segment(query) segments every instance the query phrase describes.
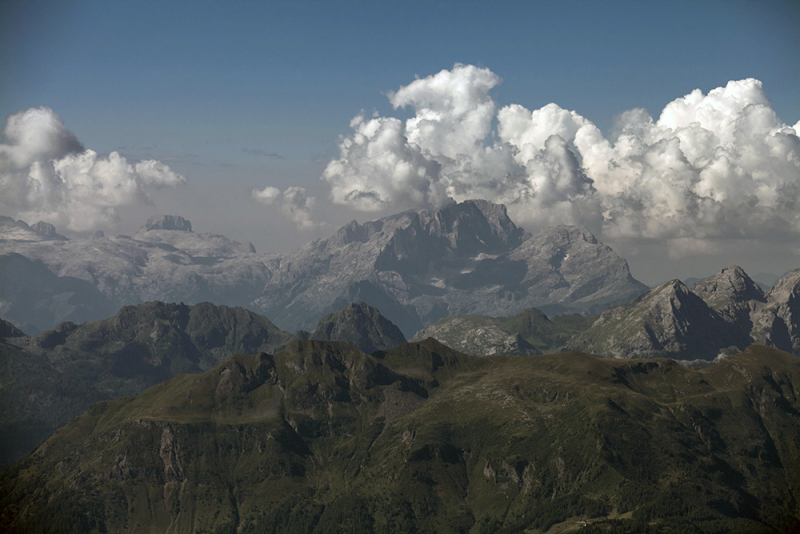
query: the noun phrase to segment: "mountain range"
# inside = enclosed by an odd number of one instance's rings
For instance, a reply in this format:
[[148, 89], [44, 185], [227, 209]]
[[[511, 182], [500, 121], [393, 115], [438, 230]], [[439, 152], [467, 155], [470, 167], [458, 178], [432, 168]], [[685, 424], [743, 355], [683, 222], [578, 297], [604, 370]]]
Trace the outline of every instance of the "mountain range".
[[97, 403], [46, 440], [32, 455], [0, 473], [0, 529], [5, 532], [119, 532], [402, 533], [413, 532], [466, 533], [564, 532], [681, 533], [690, 532], [783, 533], [800, 531], [797, 494], [800, 475], [800, 359], [777, 350], [757, 345], [699, 371], [666, 360], [599, 359], [577, 352], [532, 357], [468, 357], [430, 339], [367, 355], [342, 342], [301, 340], [274, 354], [235, 355], [201, 375], [181, 375], [146, 390], [142, 395]]
[[28, 336], [8, 322], [0, 320], [0, 468], [28, 454], [45, 438], [98, 401], [139, 394], [149, 387], [183, 373], [194, 374], [209, 370], [234, 353], [276, 352], [297, 339], [319, 339], [346, 342], [359, 349], [371, 352], [395, 347], [406, 342], [398, 328], [365, 303], [354, 304], [321, 320], [313, 333], [299, 332], [292, 334], [282, 331], [266, 318], [248, 310], [204, 303], [193, 305], [151, 302], [141, 305], [123, 307], [117, 315], [104, 320], [77, 325], [67, 322], [36, 336]]
[[568, 342], [566, 348], [585, 351], [606, 357], [641, 358], [660, 356], [682, 359], [712, 360], [718, 356], [738, 352], [752, 343], [768, 345], [800, 356], [800, 270], [792, 271], [779, 280], [766, 295], [739, 266], [731, 266], [723, 269], [715, 276], [699, 282], [691, 289], [677, 279], [667, 282], [626, 304], [605, 310], [588, 330]]
[[[29, 452], [44, 438], [97, 401], [138, 394], [146, 388], [181, 373], [198, 373], [209, 369], [234, 353], [276, 352], [294, 340], [344, 341], [368, 354], [398, 346], [407, 340], [400, 329], [373, 307], [357, 302], [322, 318], [314, 331], [284, 332], [266, 318], [247, 310], [203, 303], [194, 306], [153, 302], [137, 306], [126, 306], [113, 318], [79, 325], [67, 322], [31, 338], [3, 320], [4, 339], [0, 340], [2, 363], [0, 465], [5, 465]], [[607, 310], [597, 318], [573, 314], [550, 317], [531, 308], [509, 318], [468, 315], [446, 317], [416, 333], [411, 340], [419, 342], [431, 337], [462, 353], [479, 356], [498, 354], [526, 356], [577, 349], [601, 357], [632, 358], [668, 357], [704, 367], [714, 359], [739, 352], [755, 342], [800, 355], [800, 270], [787, 274], [766, 296], [741, 268], [732, 266], [690, 288], [674, 279], [627, 303]]]
[[694, 365], [706, 365], [715, 358], [740, 352], [752, 344], [767, 345], [800, 356], [800, 270], [790, 272], [782, 278], [766, 293], [739, 267], [734, 265], [723, 269], [715, 276], [697, 282], [691, 288], [678, 280], [669, 281], [624, 304], [608, 309], [598, 316], [562, 315], [549, 318], [539, 310], [529, 309], [510, 317], [495, 317], [475, 315], [459, 315], [446, 317], [419, 331], [411, 340], [417, 342], [430, 336], [469, 355], [507, 354], [529, 355], [568, 350], [581, 350], [600, 357], [631, 358], [667, 357], [679, 360], [692, 361]]
[[250, 243], [242, 244], [219, 235], [194, 233], [190, 221], [176, 216], [153, 217], [134, 235], [67, 240], [44, 222], [33, 226], [6, 217], [0, 218], [0, 261], [15, 265], [21, 276], [0, 276], [0, 316], [31, 334], [50, 329], [67, 320], [74, 322], [100, 320], [116, 312], [122, 306], [156, 300], [191, 304], [207, 301], [221, 305], [240, 306], [265, 315], [286, 331], [313, 330], [319, 319], [354, 302], [364, 302], [381, 310], [382, 314], [398, 326], [406, 338], [439, 319], [454, 314], [511, 315], [533, 307], [550, 314], [569, 313], [595, 314], [612, 305], [624, 303], [648, 289], [631, 276], [627, 263], [585, 229], [567, 226], [551, 227], [532, 237], [514, 224], [504, 206], [477, 199], [428, 210], [411, 211], [362, 224], [352, 221], [327, 239], [315, 240], [295, 252], [283, 254], [258, 254]]

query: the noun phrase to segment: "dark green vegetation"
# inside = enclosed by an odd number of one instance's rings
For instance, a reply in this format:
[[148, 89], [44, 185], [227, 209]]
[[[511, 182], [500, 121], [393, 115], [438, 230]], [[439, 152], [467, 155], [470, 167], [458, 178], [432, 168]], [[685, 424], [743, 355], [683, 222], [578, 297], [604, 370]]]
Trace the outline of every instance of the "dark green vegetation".
[[126, 395], [137, 395], [149, 387], [181, 373], [198, 373], [211, 369], [235, 352], [276, 351], [286, 346], [294, 337], [280, 330], [264, 317], [240, 308], [231, 308], [204, 303], [191, 306], [153, 302], [141, 305], [125, 307], [113, 318], [81, 325], [66, 323], [34, 337], [26, 336], [5, 321], [2, 329], [5, 334], [0, 341], [0, 466], [5, 466], [27, 454], [55, 430], [96, 402]]
[[304, 532], [447, 533], [546, 532], [587, 521], [589, 532], [794, 532], [800, 528], [797, 494], [800, 477], [800, 359], [760, 345], [701, 370], [687, 369], [670, 360], [601, 360], [579, 353], [528, 357], [466, 357], [430, 339], [367, 355], [339, 342], [299, 341], [273, 355], [234, 356], [204, 375], [180, 375], [135, 397], [98, 403], [57, 432], [25, 460], [5, 470], [0, 477], [0, 530], [7, 532]]

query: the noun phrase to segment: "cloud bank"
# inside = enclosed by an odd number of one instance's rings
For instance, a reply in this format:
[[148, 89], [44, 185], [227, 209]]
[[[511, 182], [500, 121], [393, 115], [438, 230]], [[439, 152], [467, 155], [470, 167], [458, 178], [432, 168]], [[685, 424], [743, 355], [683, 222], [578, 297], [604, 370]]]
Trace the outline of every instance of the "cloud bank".
[[276, 187], [268, 186], [263, 189], [255, 189], [251, 191], [251, 197], [260, 203], [268, 206], [275, 205], [279, 206], [283, 215], [294, 222], [300, 230], [310, 230], [326, 225], [313, 220], [312, 213], [316, 204], [316, 199], [307, 195], [305, 188], [293, 186], [289, 187], [282, 192]]
[[452, 68], [415, 81], [387, 95], [395, 109], [408, 107], [415, 114], [404, 123], [397, 118], [359, 115], [351, 121], [352, 134], [339, 139], [339, 157], [329, 163], [320, 178], [330, 184], [332, 202], [365, 211], [413, 208], [435, 205], [449, 197], [458, 200], [482, 198], [507, 204], [515, 220], [530, 228], [551, 224], [580, 224], [607, 238], [667, 240], [673, 248], [695, 253], [714, 249], [713, 240], [733, 238], [796, 238], [800, 230], [800, 124], [786, 126], [775, 114], [760, 81], [753, 79], [733, 81], [706, 94], [698, 89], [667, 104], [656, 121], [644, 109], [633, 109], [620, 115], [615, 134], [608, 139], [589, 119], [552, 103], [532, 111], [514, 103], [499, 109], [490, 93], [502, 80], [488, 69], [458, 64]]
[[109, 226], [117, 221], [119, 207], [152, 202], [146, 190], [150, 187], [172, 187], [186, 183], [185, 177], [172, 171], [167, 165], [155, 160], [147, 160], [131, 163], [114, 151], [105, 158], [82, 145], [73, 133], [66, 128], [58, 115], [46, 106], [19, 112], [8, 117], [2, 133], [5, 142], [0, 144], [0, 205], [5, 213], [31, 221], [43, 220], [73, 231], [88, 231]]

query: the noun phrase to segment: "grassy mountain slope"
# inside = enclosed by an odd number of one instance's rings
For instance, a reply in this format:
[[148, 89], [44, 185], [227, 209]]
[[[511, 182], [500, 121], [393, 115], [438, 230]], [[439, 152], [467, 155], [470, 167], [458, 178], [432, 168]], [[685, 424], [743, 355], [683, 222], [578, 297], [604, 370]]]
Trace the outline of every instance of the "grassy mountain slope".
[[192, 306], [152, 302], [124, 308], [113, 318], [81, 325], [66, 323], [34, 337], [20, 336], [9, 337], [0, 344], [0, 466], [5, 466], [27, 454], [56, 429], [84, 411], [94, 402], [140, 393], [148, 387], [181, 373], [199, 373], [210, 369], [235, 352], [275, 351], [285, 347], [292, 339], [291, 335], [278, 329], [266, 318], [246, 310], [203, 303]]
[[590, 531], [641, 532], [790, 532], [800, 527], [797, 487], [800, 477], [800, 359], [759, 345], [702, 370], [687, 369], [669, 360], [601, 360], [579, 353], [528, 357], [468, 357], [429, 339], [368, 356], [340, 342], [298, 341], [274, 355], [234, 356], [202, 375], [180, 375], [135, 397], [99, 403], [58, 431], [29, 457], [0, 474], [0, 529], [9, 532], [461, 532], [544, 532], [588, 521]]

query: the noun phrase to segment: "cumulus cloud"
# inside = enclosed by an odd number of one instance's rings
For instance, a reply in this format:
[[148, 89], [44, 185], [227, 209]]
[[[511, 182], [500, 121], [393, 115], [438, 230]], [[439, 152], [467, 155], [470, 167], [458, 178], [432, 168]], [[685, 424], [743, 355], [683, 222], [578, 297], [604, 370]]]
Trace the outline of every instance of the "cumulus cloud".
[[281, 192], [277, 187], [268, 186], [261, 190], [255, 189], [251, 192], [251, 197], [257, 201], [265, 205], [271, 205], [275, 203], [275, 202], [281, 194]]
[[186, 183], [186, 179], [159, 161], [146, 160], [131, 164], [115, 151], [103, 158], [93, 150], [85, 149], [73, 133], [66, 128], [58, 115], [46, 106], [19, 112], [8, 117], [2, 135], [7, 142], [0, 144], [0, 204], [5, 212], [30, 221], [44, 220], [73, 231], [88, 231], [113, 224], [117, 219], [117, 209], [124, 206], [151, 202], [146, 187], [172, 187]]
[[498, 109], [490, 92], [502, 80], [488, 69], [458, 64], [451, 69], [415, 81], [388, 96], [394, 108], [410, 106], [415, 115], [404, 122], [392, 117], [357, 117], [350, 123], [354, 133], [339, 140], [340, 156], [329, 163], [321, 178], [330, 184], [332, 201], [366, 211], [434, 205], [449, 197], [458, 200], [479, 197], [507, 204], [514, 218], [528, 227], [563, 223], [581, 224], [606, 237], [670, 241], [679, 255], [714, 249], [713, 239], [768, 237], [779, 239], [800, 234], [800, 124], [787, 126], [776, 116], [760, 81], [753, 79], [732, 81], [705, 94], [698, 89], [667, 104], [656, 121], [643, 109], [628, 110], [619, 117], [614, 135], [607, 138], [589, 119], [552, 103], [531, 111], [516, 103]]
[[288, 188], [282, 192], [276, 187], [268, 186], [263, 189], [254, 189], [251, 193], [251, 197], [255, 200], [267, 206], [275, 205], [279, 206], [282, 214], [291, 220], [302, 230], [308, 230], [317, 228], [325, 224], [313, 220], [312, 213], [316, 204], [316, 199], [307, 195], [305, 188], [293, 186]]

